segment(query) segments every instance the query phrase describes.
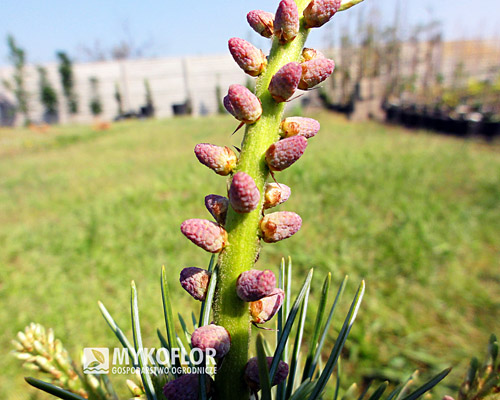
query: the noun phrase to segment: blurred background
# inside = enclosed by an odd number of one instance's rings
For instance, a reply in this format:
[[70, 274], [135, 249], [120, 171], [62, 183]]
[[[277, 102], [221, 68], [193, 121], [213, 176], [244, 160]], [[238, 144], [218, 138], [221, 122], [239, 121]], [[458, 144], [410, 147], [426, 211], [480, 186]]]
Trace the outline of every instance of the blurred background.
[[[238, 35], [266, 51], [270, 45], [249, 28], [244, 17], [252, 8], [274, 12], [277, 5], [262, 0], [251, 2], [100, 2], [92, 0], [80, 3], [3, 0], [0, 18], [0, 272], [0, 348], [0, 395], [6, 399], [44, 397], [28, 388], [21, 377], [33, 374], [9, 353], [15, 333], [32, 321], [54, 328], [76, 361], [82, 347], [115, 347], [117, 343], [97, 309], [97, 300], [101, 300], [130, 336], [129, 284], [133, 278], [138, 284], [144, 336], [148, 347], [157, 347], [156, 328], [163, 326], [158, 272], [163, 264], [171, 271], [171, 286], [184, 310], [197, 307], [175, 283], [182, 267], [207, 265], [209, 257], [182, 237], [178, 225], [186, 218], [209, 218], [202, 199], [209, 193], [225, 194], [225, 181], [197, 163], [192, 151], [198, 142], [240, 145], [241, 133], [229, 137], [236, 125], [220, 105], [230, 83], [253, 85], [227, 53], [227, 39]], [[304, 220], [303, 229], [290, 240], [265, 246], [257, 267], [276, 270], [282, 257], [292, 256], [297, 287], [310, 267], [316, 268], [311, 302], [318, 301], [321, 280], [330, 271], [336, 284], [349, 274], [348, 295], [353, 293], [361, 279], [367, 280], [367, 294], [344, 355], [342, 385], [344, 390], [356, 381], [362, 389], [371, 379], [400, 382], [418, 368], [425, 377], [449, 365], [455, 369], [433, 395], [455, 394], [470, 357], [482, 354], [490, 333], [500, 333], [500, 146], [500, 5], [494, 0], [470, 2], [440, 1], [365, 0], [362, 4], [337, 15], [323, 29], [312, 31], [307, 45], [336, 60], [336, 70], [330, 80], [286, 106], [288, 115], [312, 116], [323, 125], [299, 164], [280, 174], [279, 180], [294, 188], [291, 199], [279, 209], [297, 211]], [[339, 319], [331, 333], [332, 344], [340, 325]]]

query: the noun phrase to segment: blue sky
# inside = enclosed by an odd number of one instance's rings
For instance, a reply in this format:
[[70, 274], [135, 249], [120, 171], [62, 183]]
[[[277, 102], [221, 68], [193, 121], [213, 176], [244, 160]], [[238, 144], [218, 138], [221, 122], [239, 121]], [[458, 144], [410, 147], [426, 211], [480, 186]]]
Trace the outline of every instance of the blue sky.
[[[30, 63], [41, 63], [53, 61], [56, 50], [64, 50], [77, 59], [85, 59], [81, 49], [82, 45], [90, 48], [97, 40], [103, 48], [109, 48], [129, 34], [136, 45], [147, 44], [146, 55], [151, 56], [170, 56], [198, 54], [225, 53], [228, 38], [234, 36], [250, 39], [257, 45], [264, 47], [265, 41], [252, 32], [246, 23], [245, 14], [252, 9], [261, 9], [274, 12], [278, 1], [260, 0], [247, 1], [229, 0], [200, 1], [190, 0], [175, 1], [169, 0], [86, 0], [82, 1], [54, 0], [1, 0], [0, 17], [0, 66], [7, 63], [6, 35], [10, 33], [14, 35], [19, 45], [25, 49]], [[340, 13], [330, 22], [330, 32], [356, 22], [356, 9], [363, 7], [367, 15], [371, 15], [374, 6], [378, 8], [381, 20], [387, 22], [393, 20], [396, 1], [400, 3], [405, 26], [435, 18], [442, 21], [446, 38], [485, 37], [500, 37], [500, 0], [365, 0], [365, 2], [346, 12]], [[326, 30], [321, 29], [311, 35], [309, 45], [319, 47], [325, 43]]]

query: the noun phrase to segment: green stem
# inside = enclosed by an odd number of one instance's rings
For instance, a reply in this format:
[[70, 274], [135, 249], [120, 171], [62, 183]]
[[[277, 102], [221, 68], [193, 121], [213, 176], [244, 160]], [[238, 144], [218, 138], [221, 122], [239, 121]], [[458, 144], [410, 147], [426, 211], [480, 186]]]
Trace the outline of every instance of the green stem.
[[[225, 327], [231, 335], [231, 350], [225, 358], [216, 376], [217, 399], [246, 399], [250, 395], [243, 379], [243, 369], [249, 358], [250, 324], [248, 304], [239, 299], [236, 293], [236, 280], [242, 272], [253, 268], [259, 249], [259, 223], [262, 217], [262, 197], [264, 186], [269, 175], [269, 170], [265, 161], [265, 152], [279, 137], [278, 131], [285, 105], [274, 101], [267, 90], [272, 76], [284, 65], [299, 59], [309, 31], [304, 29], [301, 20], [301, 28], [297, 37], [290, 43], [282, 45], [274, 38], [266, 70], [256, 81], [256, 94], [262, 103], [263, 113], [260, 119], [255, 123], [247, 126], [236, 171], [244, 171], [253, 178], [261, 194], [260, 205], [251, 213], [239, 214], [229, 207], [225, 228], [228, 233], [228, 245], [219, 257], [219, 273], [213, 309], [215, 323]], [[296, 0], [300, 15], [310, 0]]]

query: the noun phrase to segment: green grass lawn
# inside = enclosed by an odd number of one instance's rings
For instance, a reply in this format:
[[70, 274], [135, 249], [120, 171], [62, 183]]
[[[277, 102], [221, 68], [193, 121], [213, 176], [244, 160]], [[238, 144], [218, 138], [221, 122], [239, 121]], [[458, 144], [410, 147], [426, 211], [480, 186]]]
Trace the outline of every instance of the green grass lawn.
[[[350, 123], [341, 118], [320, 113], [321, 131], [311, 142], [303, 158], [288, 171], [278, 174], [278, 180], [292, 187], [291, 200], [278, 208], [299, 212], [304, 222], [301, 231], [288, 241], [264, 246], [257, 268], [277, 269], [281, 256], [293, 256], [295, 284], [300, 284], [308, 268], [315, 267], [313, 303], [317, 297], [324, 275], [331, 270], [335, 286], [349, 273], [346, 303], [363, 277], [367, 281], [367, 291], [344, 358], [343, 386], [372, 377], [401, 379], [419, 367], [429, 374], [450, 365], [456, 368], [437, 393], [452, 392], [472, 355], [482, 354], [490, 332], [500, 333], [500, 147], [413, 132], [372, 123]], [[34, 396], [21, 377], [34, 373], [23, 370], [19, 361], [8, 355], [15, 333], [33, 320], [54, 329], [76, 360], [82, 347], [113, 347], [118, 343], [98, 311], [97, 300], [102, 300], [119, 324], [130, 333], [129, 308], [130, 280], [138, 284], [143, 333], [147, 347], [157, 347], [156, 327], [163, 327], [159, 278], [162, 263], [170, 271], [171, 287], [182, 312], [198, 305], [175, 283], [182, 266], [206, 266], [209, 256], [184, 239], [178, 225], [186, 218], [209, 218], [202, 199], [209, 193], [224, 194], [226, 181], [198, 163], [192, 151], [196, 143], [238, 144], [242, 133], [229, 137], [235, 126], [234, 120], [223, 116], [199, 119], [178, 119], [116, 123], [109, 131], [95, 132], [89, 127], [55, 127], [44, 133], [21, 130], [0, 130], [0, 348], [0, 397], [6, 400]], [[334, 328], [341, 324], [340, 313]]]

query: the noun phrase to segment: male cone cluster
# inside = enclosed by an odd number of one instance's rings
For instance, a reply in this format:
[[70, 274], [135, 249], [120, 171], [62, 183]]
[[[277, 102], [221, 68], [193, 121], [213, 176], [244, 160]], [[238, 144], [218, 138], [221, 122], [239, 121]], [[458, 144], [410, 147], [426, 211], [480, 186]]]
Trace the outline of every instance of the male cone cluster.
[[[202, 143], [195, 146], [195, 155], [201, 163], [220, 175], [230, 177], [225, 195], [210, 194], [205, 197], [205, 206], [216, 222], [200, 219], [188, 219], [181, 224], [181, 232], [196, 245], [211, 253], [224, 253], [231, 240], [225, 229], [227, 216], [230, 211], [241, 215], [258, 212], [260, 220], [255, 239], [270, 244], [291, 237], [300, 229], [302, 221], [299, 215], [291, 211], [266, 212], [271, 208], [283, 203], [290, 197], [291, 189], [282, 183], [270, 182], [259, 188], [250, 173], [240, 166], [237, 154], [227, 146], [219, 146], [207, 143]], [[322, 26], [338, 11], [342, 0], [312, 0], [300, 16], [295, 0], [281, 0], [275, 14], [260, 10], [248, 12], [247, 21], [252, 29], [265, 38], [276, 38], [275, 42], [284, 47], [295, 40], [302, 27], [307, 29]], [[308, 90], [322, 82], [333, 72], [334, 62], [314, 49], [304, 48], [299, 59], [282, 65], [270, 80], [267, 89], [275, 103], [289, 102], [298, 90]], [[276, 287], [276, 278], [273, 271], [251, 269], [240, 274], [235, 285], [236, 294], [241, 301], [248, 303], [249, 319], [253, 324], [262, 324], [271, 320], [281, 307], [285, 296], [284, 290]], [[309, 140], [319, 132], [320, 124], [315, 119], [300, 117], [284, 118], [274, 134], [281, 139], [272, 144], [262, 156], [272, 176], [296, 163], [304, 153]], [[224, 108], [241, 124], [250, 126], [257, 123], [265, 111], [259, 98], [244, 86], [232, 84], [223, 100]], [[267, 71], [269, 61], [262, 51], [247, 41], [239, 38], [231, 38], [228, 43], [229, 51], [237, 64], [248, 76], [257, 77]], [[191, 345], [204, 351], [209, 348], [216, 349], [216, 359], [220, 362], [231, 350], [231, 336], [224, 327], [212, 324], [199, 327], [192, 333]], [[180, 280], [182, 286], [195, 300], [205, 301], [211, 275], [208, 271], [195, 267], [182, 269]], [[170, 400], [198, 398], [188, 390], [187, 386], [199, 386], [199, 380], [189, 375], [185, 375], [165, 385], [164, 395]], [[252, 392], [256, 393], [260, 388], [257, 359], [253, 358], [248, 361], [244, 371], [245, 381]], [[271, 385], [275, 385], [284, 381], [288, 374], [288, 364], [280, 362]], [[212, 382], [208, 378], [206, 387], [208, 392]], [[186, 387], [181, 397], [182, 385]], [[266, 360], [271, 365], [272, 357]]]
[[[257, 357], [252, 357], [248, 362], [245, 368], [245, 380], [251, 389], [256, 393], [260, 388], [260, 383], [258, 367], [258, 362]], [[287, 377], [289, 368], [286, 362], [280, 361], [274, 378], [270, 385], [274, 386], [284, 381]], [[266, 357], [267, 366], [270, 368], [272, 361], [273, 357]]]

